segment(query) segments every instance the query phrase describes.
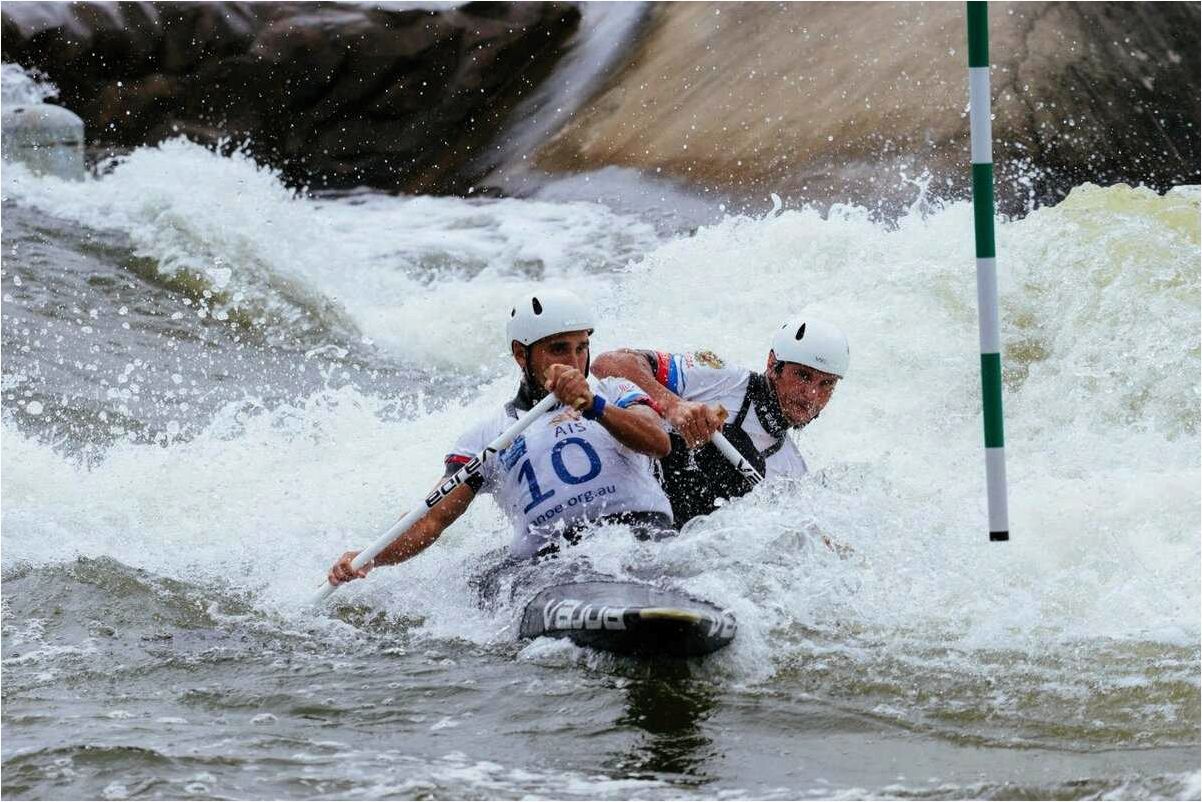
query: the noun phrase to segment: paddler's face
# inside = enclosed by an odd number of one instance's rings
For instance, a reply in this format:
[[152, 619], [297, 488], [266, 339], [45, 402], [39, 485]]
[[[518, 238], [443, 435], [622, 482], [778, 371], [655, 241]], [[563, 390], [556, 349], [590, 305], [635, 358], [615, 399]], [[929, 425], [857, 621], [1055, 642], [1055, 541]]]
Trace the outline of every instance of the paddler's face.
[[[583, 373], [588, 365], [589, 359], [589, 332], [585, 330], [553, 335], [537, 341], [530, 347], [531, 371], [541, 386], [546, 380], [546, 372], [552, 365], [561, 364], [576, 368]], [[525, 349], [515, 342], [512, 346], [513, 355], [524, 374], [526, 370], [526, 356]]]
[[770, 354], [768, 364], [768, 375], [772, 377], [781, 409], [794, 427], [803, 427], [819, 415], [828, 403], [839, 380], [839, 376], [796, 363], [777, 362], [774, 355]]

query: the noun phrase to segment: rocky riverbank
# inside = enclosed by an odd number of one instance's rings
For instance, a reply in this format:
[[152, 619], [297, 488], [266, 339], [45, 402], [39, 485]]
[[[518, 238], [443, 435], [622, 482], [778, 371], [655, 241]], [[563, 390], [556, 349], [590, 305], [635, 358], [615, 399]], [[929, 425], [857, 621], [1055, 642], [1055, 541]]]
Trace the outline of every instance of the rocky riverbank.
[[578, 8], [562, 3], [470, 3], [455, 7], [394, 9], [332, 3], [33, 3], [4, 5], [2, 37], [5, 60], [41, 70], [60, 88], [60, 102], [83, 117], [91, 144], [131, 147], [181, 134], [206, 142], [246, 142], [256, 157], [283, 169], [289, 180], [317, 187], [375, 186], [415, 192], [455, 192], [465, 189], [461, 168], [493, 138], [514, 103], [549, 74], [580, 19]]
[[[3, 6], [4, 59], [44, 71], [61, 90], [61, 102], [84, 118], [91, 144], [131, 147], [181, 134], [205, 142], [246, 143], [257, 158], [283, 170], [288, 181], [319, 188], [363, 186], [422, 193], [465, 193], [471, 187], [525, 193], [550, 177], [618, 166], [735, 196], [763, 198], [770, 191], [795, 199], [893, 205], [913, 199], [917, 177], [933, 196], [967, 195], [967, 79], [963, 6], [944, 3], [657, 3], [630, 17], [638, 23], [611, 30], [582, 28], [581, 7], [565, 3], [469, 3], [462, 5], [295, 3], [27, 3]], [[1080, 182], [1146, 184], [1159, 188], [1199, 181], [1199, 3], [1036, 3], [991, 6], [995, 157], [1000, 207], [1011, 213], [1057, 199]], [[513, 137], [538, 89], [566, 86], [545, 114], [550, 123]], [[571, 79], [557, 71], [566, 52], [578, 63], [589, 35], [615, 40], [600, 50], [624, 57], [574, 66]]]

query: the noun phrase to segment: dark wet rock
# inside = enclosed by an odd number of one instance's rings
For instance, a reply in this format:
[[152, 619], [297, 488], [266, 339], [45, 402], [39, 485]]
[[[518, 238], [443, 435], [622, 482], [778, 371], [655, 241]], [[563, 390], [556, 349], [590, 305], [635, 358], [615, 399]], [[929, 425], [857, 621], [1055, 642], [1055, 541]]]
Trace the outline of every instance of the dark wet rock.
[[[403, 11], [327, 3], [7, 3], [2, 10], [5, 60], [43, 69], [62, 90], [62, 102], [85, 119], [92, 145], [130, 147], [180, 134], [205, 143], [248, 141], [256, 158], [280, 168], [291, 182], [317, 187], [371, 186], [425, 192], [464, 192], [484, 175], [561, 173], [624, 166], [749, 199], [777, 192], [793, 199], [840, 200], [891, 207], [911, 202], [918, 190], [910, 179], [928, 173], [928, 195], [965, 198], [968, 191], [967, 71], [962, 3], [654, 4], [622, 67], [556, 132], [514, 154], [504, 152], [502, 131], [517, 102], [548, 76], [579, 25], [580, 12], [569, 4], [501, 2]], [[1034, 2], [991, 6], [995, 156], [1000, 207], [1012, 213], [1059, 198], [1081, 182], [1148, 184], [1158, 188], [1199, 181], [1199, 4]]]
[[280, 168], [295, 182], [327, 187], [370, 186], [432, 192], [464, 190], [471, 178], [461, 168], [494, 137], [514, 102], [547, 74], [580, 19], [577, 8], [560, 3], [470, 3], [453, 9], [396, 11], [333, 4], [173, 3], [34, 3], [3, 6], [2, 42], [6, 60], [42, 70], [61, 89], [60, 102], [84, 118], [91, 145], [131, 147], [182, 134], [205, 142], [246, 141], [254, 155]]

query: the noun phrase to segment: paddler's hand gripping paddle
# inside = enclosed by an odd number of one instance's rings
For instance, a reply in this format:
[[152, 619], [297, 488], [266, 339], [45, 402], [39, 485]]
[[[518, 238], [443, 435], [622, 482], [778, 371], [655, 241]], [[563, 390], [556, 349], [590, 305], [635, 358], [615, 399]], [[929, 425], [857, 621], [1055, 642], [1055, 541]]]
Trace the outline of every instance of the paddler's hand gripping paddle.
[[[515, 438], [540, 416], [560, 402], [554, 394], [549, 394], [528, 411], [497, 438], [486, 446], [482, 452], [467, 463], [458, 471], [444, 481], [417, 506], [395, 523], [370, 546], [359, 553], [351, 563], [352, 569], [358, 570], [371, 561], [397, 538], [409, 529], [429, 511], [472, 476], [478, 474], [486, 463], [511, 444]], [[312, 604], [317, 606], [337, 588], [327, 580], [313, 599]]]

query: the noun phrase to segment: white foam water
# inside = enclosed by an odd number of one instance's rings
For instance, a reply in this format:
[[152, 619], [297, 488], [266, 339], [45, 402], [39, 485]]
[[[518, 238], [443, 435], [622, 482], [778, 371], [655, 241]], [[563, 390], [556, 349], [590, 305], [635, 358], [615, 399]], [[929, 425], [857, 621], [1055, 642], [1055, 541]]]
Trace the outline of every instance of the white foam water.
[[16, 64], [4, 63], [0, 65], [0, 101], [5, 105], [32, 104], [43, 103], [58, 96], [58, 88], [37, 70], [27, 70]]
[[[970, 207], [964, 203], [883, 225], [862, 209], [843, 207], [734, 218], [664, 241], [646, 221], [614, 214], [598, 204], [360, 196], [318, 200], [294, 193], [242, 154], [223, 157], [181, 140], [137, 151], [105, 176], [72, 186], [5, 166], [4, 197], [90, 227], [120, 228], [165, 271], [193, 270], [219, 287], [270, 298], [277, 293], [339, 310], [352, 327], [399, 359], [482, 375], [479, 395], [472, 402], [416, 403], [397, 419], [393, 400], [336, 387], [272, 410], [248, 402], [229, 406], [192, 439], [161, 447], [118, 444], [87, 468], [3, 423], [4, 560], [41, 562], [103, 554], [156, 572], [249, 588], [266, 604], [286, 608], [307, 597], [341, 549], [365, 544], [433, 483], [451, 438], [509, 396], [516, 379], [500, 333], [509, 295], [536, 280], [566, 284], [595, 300], [602, 316], [595, 347], [711, 348], [735, 363], [759, 369], [775, 322], [800, 309], [837, 320], [852, 339], [852, 369], [821, 418], [796, 437], [816, 474], [796, 486], [767, 488], [692, 527], [675, 541], [652, 549], [620, 531], [583, 547], [598, 566], [617, 573], [654, 559], [688, 589], [730, 605], [743, 620], [741, 639], [713, 669], [756, 682], [790, 665], [785, 643], [814, 645], [812, 633], [846, 628], [911, 655], [914, 642], [979, 651], [1052, 647], [1086, 638], [1196, 645], [1199, 637], [1199, 191], [1081, 186], [1063, 203], [998, 227], [1012, 542], [986, 542]], [[507, 543], [508, 528], [492, 502], [481, 502], [421, 558], [340, 592], [362, 604], [422, 618], [428, 634], [489, 642], [506, 638], [510, 612], [484, 613], [471, 606], [468, 580], [484, 554]], [[805, 534], [814, 526], [852, 548], [855, 556], [841, 560]]]
[[153, 260], [164, 281], [185, 277], [204, 286], [213, 315], [223, 319], [236, 309], [274, 313], [288, 322], [299, 308], [347, 334], [361, 336], [398, 356], [446, 368], [493, 366], [505, 349], [501, 339], [484, 335], [498, 330], [508, 311], [506, 302], [532, 280], [570, 281], [581, 290], [599, 295], [605, 285], [597, 275], [624, 265], [654, 245], [658, 237], [649, 223], [613, 213], [600, 204], [361, 195], [335, 200], [313, 199], [284, 187], [277, 174], [239, 151], [226, 158], [181, 138], [129, 154], [106, 175], [80, 183], [35, 177], [19, 165], [4, 165], [4, 197], [89, 227], [120, 229], [132, 239], [138, 255]]

